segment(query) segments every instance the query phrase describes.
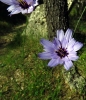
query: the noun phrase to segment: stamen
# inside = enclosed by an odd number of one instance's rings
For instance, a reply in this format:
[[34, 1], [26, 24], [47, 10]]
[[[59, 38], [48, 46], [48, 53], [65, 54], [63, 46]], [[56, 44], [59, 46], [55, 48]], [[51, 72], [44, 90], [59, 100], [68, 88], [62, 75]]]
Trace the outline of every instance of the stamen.
[[30, 4], [29, 4], [24, 0], [16, 0], [18, 1], [20, 6], [24, 9], [28, 9], [29, 6], [30, 8]]
[[67, 49], [65, 49], [61, 47], [60, 46], [59, 50], [56, 51], [57, 55], [61, 58], [62, 58], [68, 55], [68, 54], [66, 50]]
[[25, 5], [25, 2], [21, 0], [18, 0], [18, 1], [21, 5]]

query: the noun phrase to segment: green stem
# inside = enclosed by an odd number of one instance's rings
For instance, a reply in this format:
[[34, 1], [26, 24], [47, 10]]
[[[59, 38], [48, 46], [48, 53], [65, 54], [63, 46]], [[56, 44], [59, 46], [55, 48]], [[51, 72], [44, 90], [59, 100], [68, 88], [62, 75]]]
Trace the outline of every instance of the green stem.
[[86, 6], [85, 6], [83, 11], [80, 17], [79, 18], [79, 19], [75, 27], [74, 32], [74, 34], [80, 21], [86, 9]]

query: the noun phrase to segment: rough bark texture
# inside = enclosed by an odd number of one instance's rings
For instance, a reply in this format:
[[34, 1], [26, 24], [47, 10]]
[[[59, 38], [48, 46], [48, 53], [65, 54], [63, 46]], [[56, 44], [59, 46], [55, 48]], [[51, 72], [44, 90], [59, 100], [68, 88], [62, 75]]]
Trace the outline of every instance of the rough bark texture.
[[44, 2], [46, 9], [46, 17], [47, 21], [48, 31], [49, 35], [48, 33], [49, 39], [51, 39], [55, 36], [57, 28], [58, 29], [62, 29], [66, 30], [68, 27], [68, 18], [67, 14], [68, 16], [67, 11], [67, 0], [44, 0]]

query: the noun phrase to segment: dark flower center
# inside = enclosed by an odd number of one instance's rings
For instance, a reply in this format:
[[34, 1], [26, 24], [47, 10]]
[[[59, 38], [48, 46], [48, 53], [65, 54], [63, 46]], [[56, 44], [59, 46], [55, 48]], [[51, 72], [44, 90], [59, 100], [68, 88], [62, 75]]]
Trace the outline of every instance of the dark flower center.
[[17, 0], [19, 3], [19, 7], [20, 5], [23, 9], [27, 9], [32, 5], [29, 4], [28, 6], [28, 3], [24, 0]]
[[59, 51], [56, 51], [57, 55], [61, 58], [62, 58], [68, 55], [67, 50], [61, 47], [57, 50]]

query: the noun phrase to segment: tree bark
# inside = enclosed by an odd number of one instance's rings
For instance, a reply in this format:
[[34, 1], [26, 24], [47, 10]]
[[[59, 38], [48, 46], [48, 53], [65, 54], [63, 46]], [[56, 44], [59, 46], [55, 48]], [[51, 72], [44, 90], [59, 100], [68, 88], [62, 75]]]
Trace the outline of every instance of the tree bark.
[[56, 34], [57, 29], [63, 29], [64, 31], [69, 27], [68, 20], [67, 4], [67, 0], [44, 0], [44, 2], [46, 9], [46, 17], [48, 29], [48, 35], [49, 39], [52, 39]]

